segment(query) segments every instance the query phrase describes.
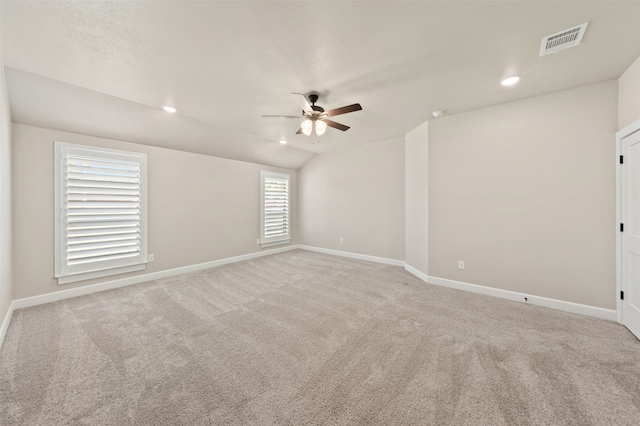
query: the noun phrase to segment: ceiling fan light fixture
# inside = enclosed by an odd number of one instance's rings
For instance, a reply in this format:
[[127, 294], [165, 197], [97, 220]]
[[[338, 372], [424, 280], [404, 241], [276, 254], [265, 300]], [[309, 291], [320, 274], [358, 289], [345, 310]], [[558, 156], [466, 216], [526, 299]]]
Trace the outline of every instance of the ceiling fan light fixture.
[[315, 126], [316, 134], [319, 136], [324, 134], [327, 128], [327, 124], [323, 121], [322, 120], [318, 120], [315, 122]]
[[302, 122], [301, 127], [302, 133], [306, 135], [306, 136], [310, 136], [313, 130], [313, 122], [309, 119], [307, 119]]

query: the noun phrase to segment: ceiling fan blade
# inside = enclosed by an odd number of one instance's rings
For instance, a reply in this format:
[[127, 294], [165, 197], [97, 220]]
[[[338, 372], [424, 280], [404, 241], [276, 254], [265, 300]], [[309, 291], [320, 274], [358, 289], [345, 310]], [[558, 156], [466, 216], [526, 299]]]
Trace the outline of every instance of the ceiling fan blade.
[[357, 104], [354, 104], [326, 111], [326, 115], [329, 116], [334, 116], [343, 114], [356, 111], [362, 110], [362, 108], [360, 104], [356, 103]]
[[321, 120], [324, 121], [327, 125], [327, 126], [335, 128], [339, 130], [344, 131], [348, 130], [351, 127], [326, 119]]
[[284, 115], [262, 115], [263, 118], [288, 118], [299, 119], [304, 118], [304, 116], [300, 116]]
[[307, 99], [303, 94], [297, 93], [292, 93], [295, 99], [303, 110], [305, 112], [312, 112], [313, 110]]
[[296, 134], [302, 134], [302, 127], [301, 127], [297, 130]]

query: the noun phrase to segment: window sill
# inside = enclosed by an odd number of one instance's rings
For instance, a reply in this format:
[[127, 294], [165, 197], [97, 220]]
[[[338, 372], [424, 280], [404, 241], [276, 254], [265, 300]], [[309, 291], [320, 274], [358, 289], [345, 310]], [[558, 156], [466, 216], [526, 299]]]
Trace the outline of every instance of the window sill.
[[124, 267], [108, 269], [104, 270], [70, 275], [60, 277], [56, 277], [59, 285], [92, 279], [131, 272], [142, 270], [146, 269], [146, 263], [141, 264]]
[[290, 239], [286, 239], [288, 240], [277, 241], [273, 242], [261, 243], [261, 248], [265, 248], [278, 245], [288, 244], [290, 243]]

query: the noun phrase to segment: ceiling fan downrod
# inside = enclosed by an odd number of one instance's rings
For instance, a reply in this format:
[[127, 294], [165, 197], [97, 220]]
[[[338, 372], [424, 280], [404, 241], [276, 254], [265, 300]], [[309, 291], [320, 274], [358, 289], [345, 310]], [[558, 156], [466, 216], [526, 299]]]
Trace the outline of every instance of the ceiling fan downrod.
[[319, 98], [318, 94], [313, 93], [309, 95], [308, 94], [308, 98], [311, 103], [311, 109], [316, 112], [322, 113], [325, 111], [324, 108], [315, 105], [315, 104]]

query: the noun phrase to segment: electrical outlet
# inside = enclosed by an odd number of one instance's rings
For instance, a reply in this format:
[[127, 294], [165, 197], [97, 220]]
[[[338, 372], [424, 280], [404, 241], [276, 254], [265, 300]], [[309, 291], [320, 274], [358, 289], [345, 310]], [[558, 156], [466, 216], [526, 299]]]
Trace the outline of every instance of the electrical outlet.
[[463, 270], [465, 269], [465, 261], [461, 260], [459, 260], [458, 263], [458, 269]]
[[154, 254], [149, 254], [148, 257], [148, 262], [153, 262], [155, 259]]
[[343, 239], [344, 238], [340, 237], [340, 243], [343, 243]]

